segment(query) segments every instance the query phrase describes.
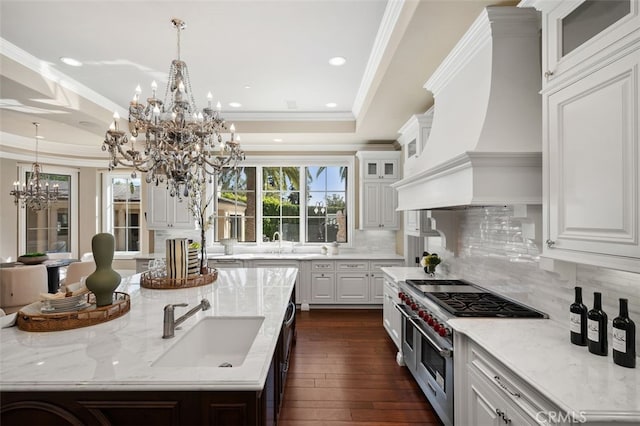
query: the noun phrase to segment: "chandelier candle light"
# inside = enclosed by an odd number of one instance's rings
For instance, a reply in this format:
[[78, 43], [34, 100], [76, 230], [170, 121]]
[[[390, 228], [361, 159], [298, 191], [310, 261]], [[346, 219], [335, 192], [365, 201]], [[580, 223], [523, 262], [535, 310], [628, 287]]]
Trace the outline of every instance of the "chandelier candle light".
[[29, 182], [21, 184], [19, 181], [14, 182], [13, 189], [9, 194], [14, 196], [15, 205], [21, 203], [23, 208], [28, 207], [32, 210], [42, 210], [48, 208], [50, 204], [58, 199], [59, 193], [59, 188], [57, 184], [53, 185], [50, 189], [49, 182], [43, 182], [42, 174], [42, 168], [38, 161], [38, 144], [39, 140], [38, 131], [39, 123], [33, 122], [36, 129], [36, 156], [35, 161], [32, 165]]
[[[159, 100], [156, 96], [157, 85], [155, 81], [151, 85], [152, 93], [146, 104], [140, 102], [141, 88], [137, 86], [134, 97], [129, 106], [129, 128], [131, 139], [119, 126], [119, 114], [115, 112], [113, 122], [107, 131], [102, 149], [110, 154], [110, 170], [120, 165], [133, 168], [132, 177], [137, 177], [136, 171], [146, 173], [146, 182], [158, 185], [165, 182], [171, 196], [187, 196], [194, 182], [204, 184], [212, 182], [212, 176], [219, 173], [223, 167], [236, 167], [245, 157], [233, 124], [228, 129], [225, 120], [220, 116], [221, 106], [218, 101], [215, 111], [212, 107], [212, 94], [208, 92], [208, 106], [198, 113], [192, 93], [190, 80], [187, 64], [180, 59], [180, 32], [187, 27], [182, 20], [175, 18], [170, 20], [177, 31], [177, 59], [172, 60], [164, 101]], [[137, 148], [136, 139], [142, 133], [145, 139], [144, 148]], [[223, 133], [230, 133], [229, 140], [223, 140]]]

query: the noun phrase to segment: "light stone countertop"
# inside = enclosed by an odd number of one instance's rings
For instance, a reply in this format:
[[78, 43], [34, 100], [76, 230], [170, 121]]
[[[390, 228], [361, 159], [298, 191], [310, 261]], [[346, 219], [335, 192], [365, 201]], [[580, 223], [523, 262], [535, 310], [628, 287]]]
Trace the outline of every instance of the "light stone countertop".
[[[209, 285], [187, 289], [171, 290], [152, 290], [139, 287], [139, 274], [124, 278], [118, 290], [131, 295], [131, 310], [122, 317], [98, 325], [71, 330], [41, 333], [21, 331], [16, 327], [0, 329], [0, 387], [3, 391], [108, 390], [259, 390], [263, 388], [297, 274], [297, 268], [238, 268], [220, 270], [217, 281]], [[181, 337], [201, 319], [207, 316], [265, 316], [264, 322], [243, 364], [232, 368], [186, 366], [179, 368], [158, 367], [150, 365], [167, 350], [178, 343]], [[211, 309], [198, 313], [183, 323], [173, 339], [162, 339], [163, 308], [166, 304], [187, 302], [190, 308], [176, 308], [176, 319], [201, 301], [204, 297], [211, 302]]]
[[570, 413], [583, 413], [588, 421], [610, 421], [614, 420], [640, 424], [640, 369], [630, 369], [613, 364], [610, 347], [608, 356], [599, 356], [589, 353], [586, 347], [577, 346], [570, 343], [568, 327], [550, 320], [512, 319], [479, 319], [457, 318], [447, 322], [457, 332], [469, 337], [560, 408]]
[[438, 273], [435, 274], [435, 276], [431, 276], [424, 272], [424, 268], [420, 267], [383, 267], [381, 270], [394, 280], [395, 284], [396, 283], [410, 279], [453, 279], [455, 278]]
[[[292, 253], [269, 253], [265, 252], [245, 253], [241, 253], [226, 255], [220, 253], [208, 254], [207, 258], [210, 260], [300, 260], [367, 260], [375, 261], [380, 260], [399, 260], [403, 261], [405, 257], [392, 253], [376, 253], [348, 252], [346, 250], [337, 255], [323, 255], [319, 253], [298, 252]], [[157, 257], [164, 258], [164, 254], [148, 254], [144, 255], [136, 255], [135, 259], [145, 260], [157, 258]]]

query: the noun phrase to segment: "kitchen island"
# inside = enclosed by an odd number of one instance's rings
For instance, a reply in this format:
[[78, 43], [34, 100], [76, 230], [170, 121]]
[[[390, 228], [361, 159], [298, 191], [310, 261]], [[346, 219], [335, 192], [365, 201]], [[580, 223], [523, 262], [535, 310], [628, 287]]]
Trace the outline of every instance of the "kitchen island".
[[[2, 425], [8, 424], [28, 412], [31, 420], [64, 419], [73, 424], [133, 424], [141, 421], [145, 424], [270, 424], [274, 421], [284, 383], [283, 369], [287, 365], [281, 350], [284, 342], [281, 332], [298, 271], [294, 268], [221, 269], [216, 282], [206, 286], [176, 290], [152, 290], [139, 287], [139, 274], [124, 279], [117, 291], [128, 293], [131, 298], [131, 311], [123, 317], [91, 327], [48, 333], [32, 333], [19, 330], [15, 327], [3, 329], [0, 333], [0, 376]], [[262, 323], [243, 363], [229, 368], [191, 364], [167, 367], [154, 365], [162, 355], [171, 350], [204, 317], [264, 317]], [[186, 303], [191, 307], [197, 305], [204, 297], [210, 301], [211, 309], [199, 312], [184, 322], [171, 339], [163, 339], [163, 307], [168, 304]], [[176, 308], [177, 318], [190, 308]]]

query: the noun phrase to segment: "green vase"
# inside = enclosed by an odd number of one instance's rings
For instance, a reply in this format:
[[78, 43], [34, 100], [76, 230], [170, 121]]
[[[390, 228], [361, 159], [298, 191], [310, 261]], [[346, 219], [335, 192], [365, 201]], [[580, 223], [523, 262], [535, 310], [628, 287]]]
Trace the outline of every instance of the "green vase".
[[96, 305], [99, 307], [113, 304], [113, 293], [120, 283], [121, 279], [120, 275], [112, 269], [112, 263], [114, 254], [115, 242], [114, 235], [107, 233], [98, 233], [92, 239], [92, 248], [93, 256], [96, 266], [95, 272], [88, 276], [86, 280], [86, 285], [89, 290], [94, 293], [96, 300]]

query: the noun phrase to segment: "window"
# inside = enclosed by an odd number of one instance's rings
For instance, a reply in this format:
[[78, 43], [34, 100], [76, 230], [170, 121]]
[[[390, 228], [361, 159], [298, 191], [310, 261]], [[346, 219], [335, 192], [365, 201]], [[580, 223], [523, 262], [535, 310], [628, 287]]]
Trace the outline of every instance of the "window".
[[243, 167], [235, 171], [229, 170], [218, 177], [215, 240], [235, 239], [239, 242], [263, 243], [273, 241], [277, 232], [282, 240], [300, 243], [323, 243], [337, 241], [347, 244], [350, 235], [348, 218], [353, 214], [353, 203], [348, 200], [353, 192], [353, 182], [348, 179], [348, 172], [353, 168], [353, 160], [343, 158], [333, 159], [317, 164], [317, 158], [282, 164], [281, 159], [268, 158], [260, 165]]
[[105, 231], [113, 234], [115, 239], [115, 251], [124, 252], [135, 252], [140, 251], [140, 223], [141, 201], [141, 178], [132, 178], [128, 175], [110, 174], [106, 176], [105, 192], [106, 204]]
[[282, 240], [300, 242], [300, 167], [263, 167], [262, 195], [261, 199], [262, 209], [262, 229], [263, 241], [271, 241], [277, 232]]
[[[50, 257], [78, 257], [78, 170], [73, 168], [52, 166], [47, 165], [41, 175], [43, 179], [51, 185], [59, 184], [59, 196], [57, 201], [51, 204], [49, 208], [38, 211], [34, 211], [27, 208], [20, 208], [18, 222], [19, 242], [18, 253], [38, 252], [59, 253]], [[31, 165], [21, 164], [18, 169], [22, 180], [28, 181], [31, 174]]]
[[241, 167], [234, 171], [230, 169], [218, 177], [218, 192], [216, 208], [217, 213], [216, 226], [216, 242], [225, 239], [235, 239], [240, 242], [256, 242], [256, 167]]
[[[32, 210], [27, 208], [25, 212], [26, 226], [26, 252], [45, 252], [49, 253], [56, 252], [71, 252], [70, 215], [71, 208], [70, 197], [70, 188], [71, 176], [62, 174], [50, 174], [44, 173], [40, 175], [51, 187], [55, 184], [59, 185], [59, 196], [57, 200], [51, 204], [49, 208], [37, 211]], [[31, 177], [31, 172], [26, 172], [26, 181], [29, 181]]]
[[347, 194], [347, 168], [335, 166], [315, 166], [307, 168], [307, 205], [306, 209], [307, 233], [306, 242], [347, 242], [346, 204]]

